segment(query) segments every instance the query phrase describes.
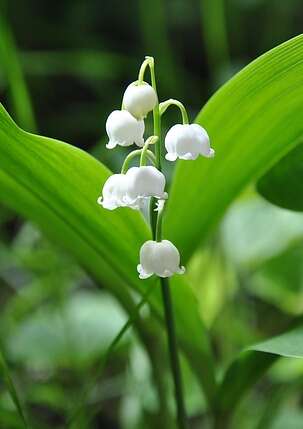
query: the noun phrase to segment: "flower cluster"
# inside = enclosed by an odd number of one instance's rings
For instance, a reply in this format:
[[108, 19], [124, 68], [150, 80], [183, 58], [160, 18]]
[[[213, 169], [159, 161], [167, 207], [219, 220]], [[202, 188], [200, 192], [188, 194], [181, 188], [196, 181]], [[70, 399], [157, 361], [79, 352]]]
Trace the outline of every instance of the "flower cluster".
[[[104, 209], [113, 210], [120, 207], [127, 207], [137, 210], [143, 209], [148, 201], [151, 206], [151, 218], [157, 214], [157, 229], [154, 233], [155, 241], [149, 240], [142, 245], [140, 252], [140, 263], [137, 267], [140, 279], [146, 279], [154, 274], [160, 277], [169, 277], [176, 273], [183, 274], [186, 268], [180, 266], [180, 255], [178, 250], [171, 241], [161, 239], [161, 222], [164, 203], [168, 196], [165, 190], [166, 182], [165, 177], [160, 170], [159, 150], [151, 151], [149, 147], [161, 144], [160, 137], [160, 118], [169, 106], [174, 105], [178, 107], [182, 114], [182, 124], [174, 125], [168, 132], [165, 138], [166, 160], [175, 161], [179, 158], [185, 160], [195, 160], [200, 155], [209, 158], [214, 156], [214, 151], [210, 146], [209, 136], [204, 128], [197, 124], [189, 124], [186, 109], [179, 101], [171, 99], [159, 104], [155, 86], [154, 65], [153, 58], [147, 56], [140, 69], [138, 80], [130, 84], [125, 91], [122, 103], [122, 109], [113, 111], [106, 120], [106, 129], [109, 139], [107, 148], [112, 149], [118, 146], [128, 146], [135, 144], [141, 149], [132, 151], [126, 158], [120, 174], [114, 174], [109, 177], [103, 186], [102, 195], [98, 198], [98, 202]], [[144, 120], [150, 111], [153, 111], [154, 121], [154, 135], [144, 141], [144, 135], [145, 127]], [[152, 86], [143, 80], [145, 69], [149, 66], [152, 78]], [[135, 156], [140, 156], [140, 166], [128, 168], [129, 163]], [[158, 202], [155, 209], [153, 206], [156, 199]], [[146, 165], [148, 160], [152, 165]]]

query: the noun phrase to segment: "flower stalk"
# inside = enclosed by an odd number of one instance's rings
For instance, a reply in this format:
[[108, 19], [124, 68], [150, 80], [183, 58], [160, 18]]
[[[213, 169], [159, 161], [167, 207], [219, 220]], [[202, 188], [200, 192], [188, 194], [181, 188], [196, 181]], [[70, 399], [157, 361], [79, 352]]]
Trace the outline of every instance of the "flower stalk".
[[152, 162], [154, 166], [156, 163], [156, 159], [153, 153], [154, 152], [148, 151], [148, 149], [150, 144], [156, 144], [159, 139], [157, 136], [152, 136], [147, 139], [143, 148], [141, 151], [140, 162], [140, 166], [142, 166], [146, 165], [146, 157], [151, 157], [151, 153], [152, 155]]
[[[122, 165], [121, 170], [121, 174], [126, 174], [127, 171], [129, 167], [130, 162], [135, 158], [139, 156], [140, 156], [140, 160], [142, 155], [143, 149], [139, 149], [139, 150], [132, 151], [125, 159]], [[154, 153], [149, 150], [146, 150], [145, 153], [145, 157], [146, 157], [150, 160], [153, 165], [155, 165], [156, 161], [156, 159]]]
[[[169, 279], [160, 277], [160, 281], [166, 326], [167, 335], [171, 369], [174, 383], [178, 428], [179, 429], [186, 429], [187, 425], [183, 390], [177, 342], [175, 330], [175, 325], [171, 297]], [[153, 110], [154, 135], [158, 137], [158, 140], [155, 146], [156, 160], [156, 166], [161, 172], [161, 117], [159, 103], [157, 103]], [[151, 220], [150, 218], [153, 237], [159, 242], [162, 238], [162, 221], [164, 205], [156, 212], [153, 207], [154, 203], [153, 199], [151, 199]], [[155, 76], [154, 63], [153, 59], [148, 61], [149, 57], [147, 57], [148, 64], [150, 68], [152, 86], [157, 94], [156, 80]], [[143, 75], [144, 76], [145, 67], [144, 68]], [[139, 74], [139, 81], [140, 79], [140, 72]]]
[[[165, 158], [169, 161], [175, 161], [179, 158], [185, 160], [195, 160], [199, 156], [210, 158], [214, 156], [215, 152], [210, 146], [210, 140], [206, 130], [198, 124], [189, 124], [188, 114], [183, 104], [179, 100], [169, 99], [159, 104], [157, 90], [154, 62], [153, 57], [146, 57], [139, 70], [138, 80], [128, 85], [123, 96], [122, 109], [113, 111], [106, 120], [106, 128], [109, 140], [106, 147], [111, 150], [117, 146], [128, 146], [135, 144], [141, 148], [131, 152], [125, 159], [120, 174], [113, 174], [105, 182], [102, 190], [102, 194], [97, 201], [104, 209], [113, 210], [123, 207], [128, 207], [135, 210], [144, 210], [149, 200], [150, 223], [153, 239], [143, 243], [140, 249], [140, 262], [137, 266], [139, 278], [143, 280], [155, 275], [159, 277], [161, 288], [168, 343], [170, 364], [174, 383], [178, 428], [186, 429], [187, 423], [177, 342], [170, 286], [168, 278], [176, 274], [183, 274], [185, 269], [180, 263], [180, 254], [176, 246], [170, 241], [162, 238], [162, 223], [165, 201], [169, 195], [165, 192], [166, 182], [165, 177], [161, 170], [162, 159], [161, 126], [161, 117], [170, 106], [175, 106], [180, 110], [182, 117], [182, 124], [177, 124], [170, 128], [166, 135], [164, 143], [166, 151]], [[144, 142], [144, 134], [145, 128], [144, 119], [153, 110], [153, 135]], [[139, 166], [129, 167], [131, 161], [136, 157], [140, 157]], [[151, 80], [151, 85], [144, 80], [145, 72], [149, 68]], [[155, 151], [149, 149], [152, 144]], [[146, 165], [148, 160], [152, 165]]]
[[183, 125], [189, 124], [189, 120], [186, 108], [185, 107], [180, 101], [173, 99], [169, 99], [164, 102], [160, 103], [159, 108], [161, 117], [164, 114], [168, 107], [173, 105], [179, 108], [180, 112], [181, 112]]
[[163, 300], [166, 326], [168, 340], [170, 361], [171, 368], [173, 376], [175, 391], [176, 407], [177, 413], [178, 429], [187, 429], [187, 419], [186, 415], [184, 398], [180, 365], [178, 355], [177, 339], [175, 330], [175, 326], [172, 302], [171, 297], [169, 280], [166, 278], [160, 278], [162, 296]]

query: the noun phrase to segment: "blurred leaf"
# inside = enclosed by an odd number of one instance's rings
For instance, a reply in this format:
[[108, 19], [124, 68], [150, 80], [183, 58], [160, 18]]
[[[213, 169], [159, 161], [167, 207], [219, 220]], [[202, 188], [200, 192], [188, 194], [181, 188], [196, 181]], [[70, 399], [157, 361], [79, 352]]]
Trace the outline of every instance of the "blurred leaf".
[[70, 366], [79, 367], [87, 365], [107, 348], [108, 344], [125, 320], [124, 314], [111, 297], [103, 293], [77, 292], [59, 308], [54, 309], [44, 305], [36, 312], [28, 317], [9, 334], [7, 346], [13, 359], [33, 369], [40, 370], [48, 370], [57, 367], [66, 367]]
[[248, 285], [250, 292], [266, 301], [274, 304], [287, 313], [301, 315], [303, 310], [303, 246], [301, 241], [287, 249], [283, 252], [262, 264], [249, 278]]
[[219, 221], [227, 207], [243, 188], [256, 179], [267, 170], [287, 152], [297, 145], [302, 139], [303, 127], [302, 114], [303, 92], [303, 36], [298, 36], [266, 53], [246, 67], [219, 90], [209, 101], [198, 116], [196, 121], [207, 129], [216, 152], [216, 158], [209, 160], [201, 157], [195, 161], [179, 161], [177, 166], [164, 223], [164, 235], [182, 249], [182, 255], [186, 262], [201, 241], [210, 233], [210, 231]]
[[288, 409], [283, 412], [276, 418], [274, 422], [270, 428], [267, 427], [269, 426], [262, 428], [265, 429], [300, 429], [302, 425], [303, 418], [303, 414], [301, 410], [297, 409], [292, 409], [290, 406]]
[[199, 302], [199, 306], [202, 317], [206, 325], [210, 327], [219, 315], [222, 315], [222, 311], [226, 303], [234, 293], [235, 283], [234, 273], [232, 269], [225, 259], [218, 243], [214, 243], [214, 245], [196, 252], [187, 265], [187, 275], [194, 289]]
[[268, 353], [286, 357], [303, 358], [303, 327], [300, 326], [287, 332], [269, 339], [262, 342], [249, 347], [248, 350], [251, 350]]
[[[1, 144], [0, 159], [0, 195], [1, 201], [33, 221], [51, 238], [69, 250], [94, 278], [114, 294], [130, 313], [134, 305], [127, 288], [129, 286], [143, 294], [150, 283], [155, 283], [155, 291], [149, 299], [156, 316], [162, 318], [162, 304], [160, 291], [153, 279], [144, 282], [139, 280], [136, 270], [140, 245], [150, 237], [147, 225], [140, 214], [130, 209], [118, 209], [112, 212], [103, 209], [96, 204], [102, 186], [110, 173], [104, 166], [86, 153], [67, 144], [51, 139], [29, 134], [17, 127], [2, 106], [0, 113], [0, 140]], [[183, 279], [174, 278], [171, 282], [173, 286], [178, 337], [183, 348], [190, 357], [190, 362], [197, 373], [209, 400], [213, 397], [215, 386], [214, 370], [207, 335], [199, 315], [197, 302], [192, 292]], [[186, 311], [183, 310], [186, 301]]]
[[[169, 14], [166, 13], [166, 2], [163, 0], [155, 0], [151, 2], [142, 1], [137, 3], [139, 10], [139, 20], [145, 51], [147, 54], [155, 57], [157, 62], [157, 75], [159, 79], [159, 85], [176, 97], [182, 96], [183, 86], [181, 83], [184, 74], [182, 69], [176, 60], [173, 49], [174, 44], [171, 44], [168, 35], [168, 20]], [[155, 27], [157, 30], [157, 37], [155, 37]]]
[[[136, 306], [133, 312], [120, 329], [116, 331], [115, 335], [110, 336], [112, 337], [110, 343], [107, 338], [108, 343], [105, 352], [102, 357], [102, 360], [98, 359], [99, 365], [98, 363], [97, 374], [93, 379], [89, 380], [83, 394], [74, 408], [70, 413], [69, 426], [72, 422], [74, 423], [77, 417], [79, 417], [83, 408], [86, 404], [87, 397], [91, 390], [100, 378], [102, 379], [102, 376], [106, 366], [110, 361], [117, 346], [130, 328], [131, 328], [134, 323], [140, 316], [140, 311], [143, 306], [147, 303], [147, 299], [151, 292], [154, 285], [150, 285], [152, 286], [147, 290], [145, 294]], [[108, 315], [108, 320], [113, 320], [113, 316], [112, 309], [105, 310], [109, 313]], [[110, 325], [111, 329], [113, 327]], [[136, 366], [136, 371], [138, 368]], [[93, 414], [92, 412], [90, 418]], [[104, 341], [104, 338], [101, 339]]]
[[211, 69], [213, 81], [218, 81], [219, 74], [225, 69], [227, 70], [230, 65], [228, 35], [226, 25], [226, 2], [223, 0], [201, 0], [201, 17], [203, 33], [203, 40], [205, 45], [207, 56], [207, 60]]
[[294, 242], [300, 240], [303, 236], [303, 215], [278, 208], [268, 203], [259, 197], [242, 200], [233, 204], [226, 214], [222, 223], [221, 227], [224, 250], [231, 260], [242, 268], [244, 267], [249, 268], [258, 266], [283, 252]]
[[19, 61], [17, 50], [15, 46], [14, 39], [4, 15], [0, 13], [0, 53], [1, 63], [0, 67], [4, 69], [6, 78], [9, 84], [11, 95], [16, 116], [21, 126], [25, 128], [29, 131], [35, 131], [36, 127], [35, 120], [30, 97], [27, 88]]
[[269, 171], [258, 181], [257, 186], [258, 192], [271, 203], [286, 209], [297, 211], [303, 211], [303, 189], [302, 185], [303, 177], [303, 145], [301, 144], [284, 157]]
[[1, 349], [0, 351], [0, 370], [1, 378], [3, 378], [8, 390], [12, 400], [21, 419], [23, 423], [25, 429], [28, 428], [27, 422], [26, 420], [24, 411], [19, 398], [18, 395], [17, 391], [14, 385], [14, 383], [10, 375], [9, 368], [8, 368], [3, 355], [2, 354]]
[[237, 404], [243, 397], [246, 391], [256, 383], [256, 382], [275, 361], [279, 356], [301, 358], [303, 357], [303, 335], [302, 318], [301, 324], [297, 327], [264, 341], [246, 348], [231, 364], [228, 368], [221, 383], [217, 393], [217, 407], [218, 413], [228, 418]]
[[27, 74], [52, 76], [53, 75], [75, 75], [81, 78], [99, 80], [101, 79], [106, 80], [119, 78], [127, 69], [130, 69], [134, 62], [134, 59], [128, 56], [118, 55], [111, 52], [106, 52], [94, 50], [76, 50], [74, 51], [44, 51], [22, 52], [20, 56], [23, 66]]

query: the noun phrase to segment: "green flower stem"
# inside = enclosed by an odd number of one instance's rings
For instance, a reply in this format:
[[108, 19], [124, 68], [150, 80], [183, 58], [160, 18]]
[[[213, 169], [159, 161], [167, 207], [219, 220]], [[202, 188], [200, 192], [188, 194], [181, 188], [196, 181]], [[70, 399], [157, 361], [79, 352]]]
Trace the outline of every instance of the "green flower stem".
[[186, 421], [187, 421], [184, 401], [183, 392], [182, 380], [179, 359], [178, 359], [177, 336], [176, 338], [175, 326], [171, 296], [170, 290], [170, 286], [168, 278], [160, 278], [161, 288], [164, 307], [165, 319], [168, 338], [170, 361], [174, 381], [175, 389], [175, 394], [177, 414], [178, 429], [186, 429], [187, 425]]
[[[161, 141], [160, 143], [161, 135], [161, 118], [159, 109], [159, 105], [158, 100], [153, 110], [154, 132], [154, 136], [158, 136], [159, 140], [155, 147], [156, 161], [156, 166], [160, 171], [161, 167]], [[157, 89], [156, 82], [154, 66], [154, 58], [147, 55], [140, 68], [138, 78], [138, 83], [141, 84], [144, 80], [144, 76], [147, 66], [150, 70], [151, 80], [151, 85], [157, 94]]]
[[150, 136], [146, 141], [142, 150], [141, 151], [140, 162], [140, 166], [142, 166], [146, 165], [146, 157], [148, 156], [148, 152], [153, 155], [153, 163], [157, 162], [156, 161], [156, 160], [153, 153], [147, 150], [150, 144], [155, 144], [159, 140], [157, 136]]
[[160, 111], [160, 115], [162, 116], [165, 112], [169, 106], [173, 105], [177, 107], [178, 107], [181, 112], [182, 116], [182, 120], [183, 124], [189, 124], [189, 120], [187, 112], [185, 107], [180, 101], [173, 99], [169, 99], [164, 102], [160, 103], [160, 107], [159, 105]]
[[147, 67], [149, 67], [153, 66], [154, 62], [154, 59], [151, 57], [149, 57], [147, 56], [141, 66], [139, 72], [138, 79], [138, 83], [141, 84], [143, 83], [144, 79], [144, 75]]
[[[167, 278], [160, 278], [165, 317], [171, 368], [174, 382], [178, 425], [178, 429], [186, 429], [186, 416], [184, 403], [182, 383], [177, 344], [172, 304], [171, 301], [169, 281]], [[158, 136], [158, 141], [155, 146], [156, 166], [161, 172], [161, 117], [158, 101], [153, 110], [154, 132], [154, 136]], [[163, 206], [158, 212], [154, 211], [155, 199], [152, 197], [150, 205], [150, 221], [153, 234], [153, 238], [157, 241], [161, 241], [162, 229], [162, 224]], [[150, 69], [152, 86], [157, 94], [156, 81], [154, 67], [154, 59], [147, 56], [140, 69], [138, 80], [142, 82], [144, 77], [144, 73], [148, 65]]]
[[[129, 154], [125, 159], [122, 166], [121, 170], [121, 174], [125, 174], [127, 172], [129, 164], [135, 157], [140, 156], [140, 159], [144, 148], [143, 149], [135, 150], [129, 153]], [[145, 153], [145, 157], [147, 157], [151, 162], [154, 166], [156, 163], [156, 159], [154, 153], [149, 150], [146, 150]]]
[[[162, 238], [162, 219], [164, 208], [165, 200], [159, 200], [158, 203], [159, 204], [157, 211], [157, 218], [156, 227], [155, 238], [157, 242], [160, 242]], [[160, 205], [161, 203], [162, 205], [161, 207]]]

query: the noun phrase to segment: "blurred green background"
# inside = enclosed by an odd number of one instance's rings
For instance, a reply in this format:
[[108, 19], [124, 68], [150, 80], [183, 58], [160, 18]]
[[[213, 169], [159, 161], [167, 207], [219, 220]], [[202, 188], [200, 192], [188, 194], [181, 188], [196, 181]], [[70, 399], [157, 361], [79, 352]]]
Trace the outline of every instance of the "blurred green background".
[[[67, 1], [56, 2], [31, 0], [0, 2], [0, 100], [19, 125], [27, 130], [66, 141], [91, 153], [117, 173], [126, 152], [106, 150], [105, 120], [110, 112], [120, 106], [123, 90], [129, 82], [136, 79], [138, 69], [145, 55], [155, 56], [160, 99], [177, 98], [186, 105], [192, 120], [215, 90], [230, 77], [256, 57], [302, 31], [303, 3], [299, 0], [239, 0]], [[68, 255], [44, 238], [36, 227], [0, 205], [0, 336], [1, 348], [26, 407], [33, 428], [155, 428], [158, 410], [148, 359], [135, 335], [129, 332], [121, 342], [102, 375], [98, 378], [98, 364], [110, 341], [127, 318], [115, 299], [94, 283]], [[208, 326], [218, 362], [224, 368], [238, 350], [255, 341], [279, 332], [293, 316], [303, 314], [303, 215], [276, 208], [263, 200], [250, 187], [238, 200], [205, 246], [197, 251], [188, 266], [188, 275], [199, 299], [202, 316]], [[251, 428], [298, 429], [303, 427], [302, 393], [303, 379], [303, 362], [285, 359], [277, 362], [260, 384], [244, 399], [233, 422], [234, 428]], [[183, 362], [187, 402], [192, 428], [208, 427], [204, 399], [187, 365]], [[15, 429], [23, 427], [4, 384], [0, 378], [0, 429]], [[175, 120], [176, 111], [167, 115], [165, 128]], [[83, 405], [71, 424], [67, 423], [79, 404]]]

